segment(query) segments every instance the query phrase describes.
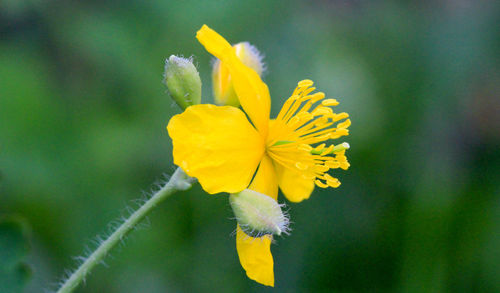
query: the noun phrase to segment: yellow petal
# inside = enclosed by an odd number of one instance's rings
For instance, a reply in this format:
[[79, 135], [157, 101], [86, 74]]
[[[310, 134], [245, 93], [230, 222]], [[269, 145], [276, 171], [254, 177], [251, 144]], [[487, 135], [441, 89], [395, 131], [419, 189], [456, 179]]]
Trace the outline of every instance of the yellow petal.
[[268, 155], [264, 155], [260, 163], [259, 168], [251, 184], [248, 188], [249, 189], [265, 194], [277, 200], [278, 190], [278, 183], [274, 166], [271, 159]]
[[221, 36], [204, 24], [203, 27], [198, 31], [196, 36], [199, 41], [206, 49], [206, 50], [219, 59], [228, 69], [232, 79], [234, 88], [237, 95], [243, 108], [263, 137], [267, 137], [270, 111], [270, 97], [268, 87], [260, 78], [256, 71], [243, 64], [241, 60], [236, 55], [235, 49]]
[[212, 194], [222, 192], [236, 193], [242, 191], [248, 186], [264, 152], [264, 145], [263, 140], [257, 131], [252, 126], [242, 111], [234, 107], [209, 105], [202, 104], [188, 107], [184, 113], [173, 116], [167, 127], [169, 134], [172, 139], [174, 163], [182, 168], [189, 176], [197, 178], [205, 191]]
[[237, 107], [239, 107], [240, 103], [233, 86], [231, 80], [231, 76], [227, 67], [223, 64], [217, 59], [214, 64], [212, 74], [212, 78], [214, 98], [216, 104], [221, 105], [227, 105]]
[[[217, 58], [212, 67], [212, 77], [214, 97], [216, 104], [221, 105], [228, 105], [236, 107], [240, 107], [240, 102], [234, 89], [229, 69]], [[254, 70], [261, 76], [264, 66], [261, 55], [257, 49], [247, 42], [240, 42], [240, 43], [233, 45], [236, 55], [245, 65]]]
[[314, 188], [314, 179], [310, 179], [304, 178], [300, 172], [292, 170], [281, 165], [275, 164], [279, 186], [283, 193], [287, 198], [289, 200], [293, 202], [299, 202], [305, 199], [309, 198]]
[[274, 286], [274, 275], [273, 266], [274, 264], [272, 255], [270, 249], [271, 241], [271, 237], [267, 236], [256, 238], [251, 237], [244, 233], [238, 225], [237, 228], [236, 243], [239, 259], [242, 266], [245, 270], [248, 277], [257, 282], [267, 286]]
[[[248, 277], [253, 280], [267, 286], [274, 286], [274, 274], [273, 267], [274, 263], [270, 248], [272, 237], [268, 235], [258, 238], [251, 237], [244, 233], [238, 225], [237, 230], [236, 243], [239, 259], [242, 266], [245, 270]], [[265, 154], [260, 164], [257, 172], [249, 188], [255, 191], [268, 195], [276, 200], [278, 192], [278, 185], [275, 170], [271, 159]]]

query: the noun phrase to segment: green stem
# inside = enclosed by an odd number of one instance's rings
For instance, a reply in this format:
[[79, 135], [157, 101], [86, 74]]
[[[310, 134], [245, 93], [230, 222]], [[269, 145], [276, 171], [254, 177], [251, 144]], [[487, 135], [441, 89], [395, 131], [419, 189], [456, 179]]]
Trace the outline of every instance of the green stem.
[[118, 244], [143, 218], [161, 202], [174, 193], [178, 191], [188, 189], [193, 185], [194, 179], [188, 176], [179, 168], [178, 168], [168, 182], [157, 192], [138, 209], [124, 222], [104, 241], [98, 247], [63, 284], [57, 292], [62, 293], [72, 292], [92, 269], [103, 260], [110, 250]]

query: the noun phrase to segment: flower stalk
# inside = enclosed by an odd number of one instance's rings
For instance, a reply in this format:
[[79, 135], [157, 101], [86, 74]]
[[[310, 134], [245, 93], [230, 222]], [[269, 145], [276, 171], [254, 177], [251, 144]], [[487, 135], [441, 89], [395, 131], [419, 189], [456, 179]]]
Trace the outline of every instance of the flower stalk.
[[115, 247], [118, 243], [160, 203], [167, 198], [178, 191], [188, 190], [191, 187], [195, 180], [184, 173], [180, 167], [176, 170], [168, 182], [127, 219], [104, 241], [99, 246], [95, 251], [91, 253], [81, 265], [71, 275], [62, 285], [57, 292], [60, 293], [65, 293], [72, 292], [84, 279], [92, 269], [104, 259], [111, 249]]

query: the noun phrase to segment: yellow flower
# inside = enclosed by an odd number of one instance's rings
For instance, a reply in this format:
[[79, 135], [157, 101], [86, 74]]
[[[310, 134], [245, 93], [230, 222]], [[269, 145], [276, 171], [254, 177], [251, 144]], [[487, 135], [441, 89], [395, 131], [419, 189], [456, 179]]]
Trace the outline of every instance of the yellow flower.
[[[275, 119], [270, 119], [270, 95], [267, 86], [255, 71], [243, 64], [236, 54], [234, 49], [224, 38], [205, 25], [197, 33], [196, 37], [208, 52], [216, 56], [228, 70], [231, 76], [234, 88], [244, 112], [232, 106], [218, 106], [206, 104], [190, 106], [182, 114], [176, 115], [170, 120], [167, 129], [173, 142], [173, 151], [174, 163], [179, 166], [190, 176], [197, 178], [204, 190], [211, 194], [223, 192], [236, 193], [247, 188], [267, 195], [277, 200], [278, 186], [291, 202], [299, 202], [309, 197], [315, 185], [321, 187], [338, 187], [341, 182], [327, 173], [331, 169], [339, 168], [346, 169], [350, 166], [344, 154], [349, 144], [326, 145], [326, 141], [348, 135], [348, 128], [350, 124], [347, 113], [334, 113], [331, 108], [339, 103], [333, 99], [325, 99], [325, 95], [320, 92], [314, 93], [313, 81], [305, 80], [300, 82]], [[273, 260], [270, 249], [272, 238], [268, 235], [258, 238], [252, 238], [237, 227], [237, 249], [240, 261], [249, 278], [268, 286], [274, 286]]]

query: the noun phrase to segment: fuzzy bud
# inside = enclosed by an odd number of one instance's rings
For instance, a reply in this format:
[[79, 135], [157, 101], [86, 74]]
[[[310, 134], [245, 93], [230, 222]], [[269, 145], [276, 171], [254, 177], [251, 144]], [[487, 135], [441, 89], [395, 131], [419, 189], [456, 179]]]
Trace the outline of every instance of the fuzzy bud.
[[164, 80], [165, 83], [171, 96], [182, 109], [185, 109], [189, 106], [201, 103], [201, 80], [198, 72], [191, 59], [188, 59], [171, 55], [166, 61], [165, 65]]
[[235, 194], [231, 194], [229, 198], [231, 206], [240, 227], [248, 235], [254, 237], [260, 237], [267, 234], [271, 234], [281, 235], [281, 233], [288, 233], [288, 228], [289, 220], [286, 215], [282, 212], [281, 207], [274, 199], [266, 195], [246, 188], [244, 191]]
[[[229, 105], [237, 107], [240, 105], [239, 100], [235, 92], [228, 69], [218, 59], [214, 62], [212, 75], [213, 87], [215, 102], [219, 105]], [[257, 49], [247, 42], [242, 42], [233, 46], [237, 56], [244, 64], [254, 70], [260, 75], [261, 75], [264, 69], [264, 65], [262, 61], [262, 57]]]

